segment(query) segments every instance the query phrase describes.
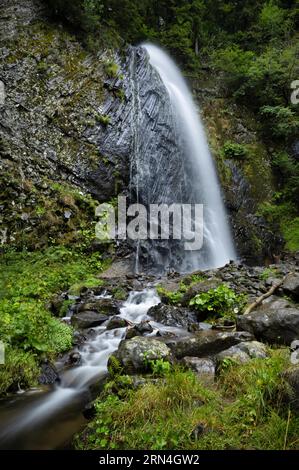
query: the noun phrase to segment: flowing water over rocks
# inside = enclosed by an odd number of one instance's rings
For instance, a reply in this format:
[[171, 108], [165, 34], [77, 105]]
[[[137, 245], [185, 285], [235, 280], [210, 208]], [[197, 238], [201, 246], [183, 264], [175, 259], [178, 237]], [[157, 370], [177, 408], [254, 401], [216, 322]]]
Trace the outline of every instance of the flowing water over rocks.
[[[92, 327], [81, 324], [75, 338], [77, 345], [71, 352], [60, 358], [56, 366], [59, 376], [51, 373], [54, 383], [2, 400], [0, 416], [0, 448], [29, 449], [67, 448], [74, 433], [87, 423], [84, 409], [100, 392], [107, 376], [107, 364], [112, 354], [116, 357], [126, 374], [136, 376], [136, 387], [146, 382], [147, 368], [144, 358], [151, 360], [164, 358], [174, 363], [179, 363], [195, 371], [200, 380], [210, 383], [214, 381], [218, 368], [222, 361], [232, 360], [245, 363], [256, 357], [268, 357], [265, 345], [255, 340], [267, 340], [272, 328], [264, 328], [264, 320], [259, 318], [267, 309], [272, 308], [272, 319], [281, 314], [288, 320], [288, 314], [299, 319], [297, 286], [296, 281], [299, 270], [298, 264], [291, 261], [271, 268], [279, 278], [291, 270], [294, 274], [277, 292], [278, 297], [273, 296], [265, 300], [263, 305], [249, 315], [238, 317], [237, 326], [241, 331], [227, 331], [226, 326], [200, 322], [196, 312], [181, 305], [173, 306], [163, 297], [162, 302], [155, 288], [156, 283], [174, 289], [183, 283], [187, 286], [186, 299], [189, 290], [193, 292], [196, 284], [198, 293], [209, 282], [215, 284], [219, 281], [233, 288], [237, 293], [251, 292], [252, 299], [267, 291], [278, 278], [262, 277], [263, 269], [243, 266], [239, 264], [228, 264], [224, 268], [196, 273], [198, 280], [188, 287], [190, 276], [172, 275], [158, 279], [128, 275], [126, 279], [112, 278], [105, 280], [105, 286], [85, 290], [78, 298], [74, 298], [68, 314], [64, 320], [70, 322], [79, 310], [82, 317], [90, 314], [90, 308], [97, 309], [96, 314], [106, 313], [107, 319], [98, 326]], [[283, 321], [275, 325], [276, 338], [285, 338], [283, 342], [289, 345], [292, 338], [299, 338], [298, 322], [293, 321], [291, 337], [288, 321]], [[117, 301], [114, 297], [116, 284], [121, 285], [127, 294], [127, 301]], [[292, 288], [294, 302], [285, 300], [282, 296]], [[253, 317], [257, 326], [252, 328]], [[138, 379], [140, 373], [146, 375]], [[264, 331], [265, 337], [259, 332]], [[138, 290], [133, 289], [138, 285]]]
[[[83, 334], [87, 337], [86, 341], [75, 349], [80, 358], [80, 364], [76, 367], [65, 367], [65, 362], [69, 365], [69, 359], [62, 360], [57, 364], [57, 368], [60, 372], [60, 380], [58, 384], [41, 390], [30, 391], [18, 396], [3, 401], [3, 405], [1, 410], [0, 443], [1, 448], [43, 449], [56, 448], [66, 445], [74, 433], [84, 422], [82, 411], [85, 404], [91, 401], [94, 395], [93, 391], [99, 391], [107, 374], [107, 364], [109, 356], [117, 349], [127, 330], [125, 327], [108, 329], [109, 319], [101, 325], [87, 330], [83, 329]], [[142, 291], [131, 292], [127, 301], [121, 305], [119, 317], [133, 324], [138, 324], [148, 319], [147, 312], [152, 306], [158, 304], [160, 300], [154, 289], [147, 289]], [[160, 329], [177, 334], [183, 334], [177, 328], [165, 327], [155, 322], [151, 322], [154, 335]], [[104, 294], [95, 298], [110, 299], [110, 295]], [[72, 317], [66, 317], [65, 321], [70, 321]], [[70, 355], [74, 357], [74, 352]], [[85, 325], [79, 325], [84, 328]]]

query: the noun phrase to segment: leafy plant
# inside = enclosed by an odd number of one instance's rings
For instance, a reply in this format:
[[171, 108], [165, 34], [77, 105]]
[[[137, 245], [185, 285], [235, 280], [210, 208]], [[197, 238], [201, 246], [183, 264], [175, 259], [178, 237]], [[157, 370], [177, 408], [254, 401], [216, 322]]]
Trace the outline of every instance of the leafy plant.
[[278, 274], [278, 270], [275, 268], [265, 268], [261, 274], [260, 276], [261, 280], [266, 280], [270, 277], [273, 276], [277, 276]]
[[151, 373], [155, 376], [161, 377], [167, 375], [171, 370], [171, 364], [167, 361], [161, 358], [160, 359], [152, 360], [148, 359], [148, 355], [145, 351], [144, 356], [144, 364], [147, 370], [151, 371]]
[[224, 317], [230, 319], [234, 319], [236, 315], [240, 312], [244, 304], [244, 296], [235, 294], [236, 293], [224, 284], [214, 289], [211, 289], [207, 292], [198, 294], [190, 300], [189, 305], [195, 308], [199, 312], [204, 313], [209, 318], [213, 318]]
[[160, 377], [162, 377], [170, 373], [171, 369], [171, 365], [169, 362], [162, 359], [156, 359], [158, 360], [153, 360], [149, 361], [149, 365], [151, 369], [153, 376]]
[[118, 397], [123, 398], [127, 395], [129, 390], [133, 388], [133, 378], [127, 375], [121, 375], [121, 371], [118, 372], [120, 372], [113, 376], [113, 379], [108, 381], [105, 385], [104, 390], [105, 388], [105, 391], [108, 395], [112, 393], [117, 395]]
[[238, 160], [241, 160], [245, 159], [248, 154], [248, 151], [245, 145], [240, 144], [228, 141], [224, 144], [222, 152], [225, 158], [230, 158]]

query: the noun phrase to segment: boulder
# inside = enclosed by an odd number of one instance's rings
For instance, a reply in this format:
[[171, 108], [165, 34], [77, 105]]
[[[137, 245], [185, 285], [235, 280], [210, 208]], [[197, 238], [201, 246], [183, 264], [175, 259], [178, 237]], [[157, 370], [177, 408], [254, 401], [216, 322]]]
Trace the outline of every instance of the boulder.
[[299, 274], [295, 274], [287, 276], [282, 286], [283, 289], [286, 294], [291, 296], [292, 297], [297, 300], [299, 300]]
[[257, 341], [250, 341], [246, 342], [247, 341], [239, 343], [239, 344], [235, 347], [249, 355], [250, 358], [255, 358], [266, 359], [268, 356], [267, 350], [266, 346], [262, 343]]
[[291, 364], [295, 365], [299, 364], [299, 340], [293, 340], [290, 346], [291, 355], [290, 356], [290, 360]]
[[107, 316], [111, 316], [118, 315], [120, 312], [119, 306], [117, 302], [115, 300], [107, 298], [103, 298], [97, 299], [92, 298], [86, 302], [78, 304], [77, 309], [77, 313], [83, 312], [86, 311], [91, 311], [99, 313]]
[[[171, 351], [163, 342], [149, 337], [135, 337], [129, 340], [123, 340], [120, 344], [118, 350], [113, 354], [114, 358], [118, 360], [125, 374], [134, 374], [140, 372], [146, 372], [147, 368], [145, 358], [148, 360], [155, 360], [160, 359], [169, 360], [171, 356]], [[114, 362], [110, 358], [108, 362], [108, 366]]]
[[107, 325], [107, 330], [110, 330], [120, 328], [124, 328], [128, 326], [128, 321], [123, 318], [122, 318], [119, 316], [113, 316], [109, 321]]
[[70, 353], [67, 360], [67, 364], [70, 365], [80, 365], [81, 361], [81, 355], [78, 351], [74, 351]]
[[230, 359], [234, 361], [242, 364], [250, 361], [250, 356], [244, 351], [243, 351], [236, 346], [233, 346], [221, 352], [216, 356], [217, 360], [217, 366], [218, 366], [224, 361], [227, 359]]
[[143, 321], [133, 327], [128, 329], [125, 340], [126, 339], [130, 339], [137, 336], [141, 336], [152, 333], [153, 331], [153, 329], [149, 322], [146, 320]]
[[82, 412], [83, 415], [85, 419], [89, 420], [93, 419], [96, 415], [96, 408], [94, 403], [88, 403], [84, 408]]
[[39, 384], [47, 385], [56, 383], [60, 381], [59, 375], [58, 372], [53, 364], [47, 360], [44, 360], [41, 365], [41, 373], [38, 379]]
[[249, 341], [253, 339], [253, 336], [247, 332], [224, 332], [212, 330], [206, 330], [204, 331], [200, 331], [191, 336], [176, 339], [166, 340], [165, 342], [176, 358], [180, 359], [187, 356], [200, 357], [212, 356], [226, 349], [243, 341]]
[[188, 368], [195, 372], [199, 379], [203, 380], [205, 382], [213, 382], [215, 377], [215, 361], [209, 358], [205, 358], [191, 357], [187, 356], [182, 359], [182, 364]]
[[166, 305], [161, 303], [154, 306], [149, 309], [148, 315], [156, 321], [166, 326], [182, 327], [186, 329], [193, 323], [197, 322], [196, 314], [185, 308], [170, 305]]
[[107, 321], [109, 317], [103, 314], [95, 312], [96, 311], [83, 311], [83, 312], [75, 314], [71, 317], [71, 323], [75, 328], [84, 329], [98, 326]]
[[251, 333], [259, 340], [265, 341], [274, 344], [284, 344], [288, 345], [295, 339], [299, 337], [299, 310], [283, 299], [266, 303], [260, 308], [246, 315], [241, 315], [237, 317], [237, 330], [247, 331]]
[[299, 365], [295, 365], [283, 372], [282, 376], [288, 385], [288, 387], [285, 393], [285, 397], [287, 401], [290, 405], [293, 410], [299, 415]]

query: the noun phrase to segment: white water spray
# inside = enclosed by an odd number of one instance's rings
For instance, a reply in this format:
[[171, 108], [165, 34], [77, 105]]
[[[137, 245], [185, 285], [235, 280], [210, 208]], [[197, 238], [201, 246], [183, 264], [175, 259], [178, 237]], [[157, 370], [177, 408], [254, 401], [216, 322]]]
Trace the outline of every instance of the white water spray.
[[204, 204], [204, 241], [207, 252], [205, 257], [206, 265], [202, 266], [202, 259], [193, 255], [193, 268], [209, 268], [222, 266], [230, 260], [235, 259], [236, 255], [228, 223], [224, 205], [222, 200], [220, 187], [207, 141], [203, 125], [187, 85], [180, 71], [171, 58], [160, 48], [151, 44], [143, 44], [149, 56], [150, 63], [160, 76], [169, 95], [172, 106], [178, 122], [178, 128], [187, 147], [194, 176], [196, 188], [192, 188], [201, 199], [195, 202]]

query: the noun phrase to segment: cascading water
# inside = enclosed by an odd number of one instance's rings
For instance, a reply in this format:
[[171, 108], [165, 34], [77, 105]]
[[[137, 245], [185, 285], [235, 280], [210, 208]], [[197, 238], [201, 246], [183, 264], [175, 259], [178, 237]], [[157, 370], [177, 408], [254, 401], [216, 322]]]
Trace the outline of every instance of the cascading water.
[[[139, 86], [139, 110], [133, 109], [134, 113], [139, 115], [137, 131], [141, 134], [134, 179], [134, 186], [138, 188], [137, 201], [149, 207], [150, 204], [195, 203], [204, 205], [204, 241], [202, 249], [197, 251], [184, 251], [183, 244], [173, 240], [161, 241], [142, 241], [137, 251], [143, 251], [143, 266], [147, 263], [153, 271], [166, 271], [171, 268], [181, 272], [222, 266], [232, 259], [236, 258], [234, 247], [221, 194], [220, 187], [202, 123], [185, 80], [176, 65], [165, 52], [158, 47], [150, 44], [142, 45], [148, 56], [150, 69], [138, 74]], [[158, 116], [154, 110], [159, 109]], [[136, 121], [134, 121], [135, 130], [136, 134]]]
[[[65, 444], [78, 427], [84, 423], [79, 418], [80, 412], [86, 403], [90, 402], [89, 386], [103, 379], [107, 374], [107, 361], [112, 352], [117, 349], [126, 332], [126, 328], [107, 330], [105, 325], [93, 329], [93, 335], [79, 350], [81, 357], [81, 365], [65, 370], [61, 375], [61, 382], [52, 391], [44, 393], [30, 393], [24, 397], [20, 396], [20, 404], [15, 397], [0, 413], [0, 448], [41, 449], [55, 448]], [[158, 304], [160, 300], [153, 288], [138, 292], [132, 292], [120, 311], [120, 316], [134, 323], [147, 319], [147, 312], [151, 306]], [[168, 328], [153, 322], [153, 326], [162, 329]]]

